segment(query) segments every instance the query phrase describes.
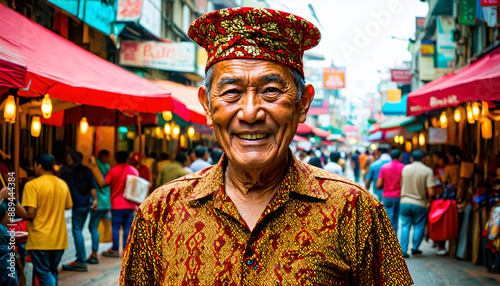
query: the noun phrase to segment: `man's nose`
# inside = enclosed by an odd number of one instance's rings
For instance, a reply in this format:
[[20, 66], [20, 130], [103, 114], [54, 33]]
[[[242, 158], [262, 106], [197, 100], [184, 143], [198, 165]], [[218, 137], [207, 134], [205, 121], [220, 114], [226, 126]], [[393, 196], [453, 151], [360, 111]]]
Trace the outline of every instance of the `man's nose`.
[[248, 91], [243, 97], [239, 103], [240, 107], [237, 115], [237, 119], [244, 121], [248, 123], [253, 123], [260, 120], [265, 120], [265, 112], [262, 106], [263, 102], [261, 98], [253, 91]]

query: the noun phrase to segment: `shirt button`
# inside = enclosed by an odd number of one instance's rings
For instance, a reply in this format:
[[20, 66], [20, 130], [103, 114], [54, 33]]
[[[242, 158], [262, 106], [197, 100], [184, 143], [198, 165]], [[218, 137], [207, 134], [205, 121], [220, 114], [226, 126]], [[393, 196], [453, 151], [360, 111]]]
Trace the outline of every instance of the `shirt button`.
[[255, 269], [253, 270], [257, 270], [258, 268], [258, 264], [256, 263], [253, 268]]
[[248, 259], [247, 261], [246, 259], [246, 263], [249, 267], [250, 266], [254, 264], [254, 260], [250, 259]]
[[254, 251], [251, 249], [247, 251], [245, 255], [246, 256], [250, 256], [254, 255]]

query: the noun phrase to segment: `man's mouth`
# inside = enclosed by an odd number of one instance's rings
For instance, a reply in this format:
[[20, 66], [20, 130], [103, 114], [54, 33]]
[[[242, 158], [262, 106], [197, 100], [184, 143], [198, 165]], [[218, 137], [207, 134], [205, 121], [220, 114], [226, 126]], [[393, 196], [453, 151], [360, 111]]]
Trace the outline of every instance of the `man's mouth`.
[[267, 133], [259, 133], [257, 134], [237, 134], [238, 137], [245, 140], [257, 140], [265, 138], [269, 136], [269, 134]]

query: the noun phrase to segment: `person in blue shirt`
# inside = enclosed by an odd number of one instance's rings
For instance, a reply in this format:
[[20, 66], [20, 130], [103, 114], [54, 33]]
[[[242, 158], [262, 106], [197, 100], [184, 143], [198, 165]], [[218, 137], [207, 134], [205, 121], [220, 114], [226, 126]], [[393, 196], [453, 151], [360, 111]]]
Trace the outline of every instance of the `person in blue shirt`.
[[208, 148], [202, 147], [200, 146], [196, 148], [194, 154], [195, 152], [196, 160], [190, 165], [190, 169], [194, 172], [197, 172], [203, 169], [211, 166], [211, 164], [207, 162], [207, 160], [210, 155]]
[[389, 154], [387, 154], [389, 149], [382, 147], [377, 151], [380, 156], [378, 160], [377, 160], [371, 164], [367, 175], [366, 177], [365, 186], [366, 190], [370, 190], [371, 181], [372, 182], [374, 182], [373, 187], [373, 192], [376, 197], [379, 201], [382, 201], [382, 197], [383, 189], [377, 189], [375, 185], [376, 180], [377, 181], [381, 167], [386, 164], [391, 162], [392, 160]]

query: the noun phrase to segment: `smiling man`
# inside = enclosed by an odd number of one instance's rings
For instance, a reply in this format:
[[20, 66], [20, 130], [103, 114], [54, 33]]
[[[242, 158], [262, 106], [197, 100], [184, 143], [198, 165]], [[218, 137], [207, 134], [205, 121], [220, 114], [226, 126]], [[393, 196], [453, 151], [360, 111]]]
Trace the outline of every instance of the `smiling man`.
[[302, 60], [304, 51], [317, 45], [320, 38], [319, 30], [309, 22], [295, 15], [267, 9], [237, 8], [216, 11], [203, 16], [195, 21], [189, 29], [189, 36], [209, 53], [205, 81], [199, 92], [198, 97], [205, 110], [208, 125], [212, 127], [225, 155], [212, 167], [176, 180], [157, 189], [138, 209], [125, 251], [120, 281], [121, 285], [408, 285], [412, 282], [391, 224], [381, 203], [358, 185], [340, 176], [305, 164], [296, 159], [288, 147], [300, 122], [305, 122], [307, 112], [314, 95], [314, 88], [304, 82]]

